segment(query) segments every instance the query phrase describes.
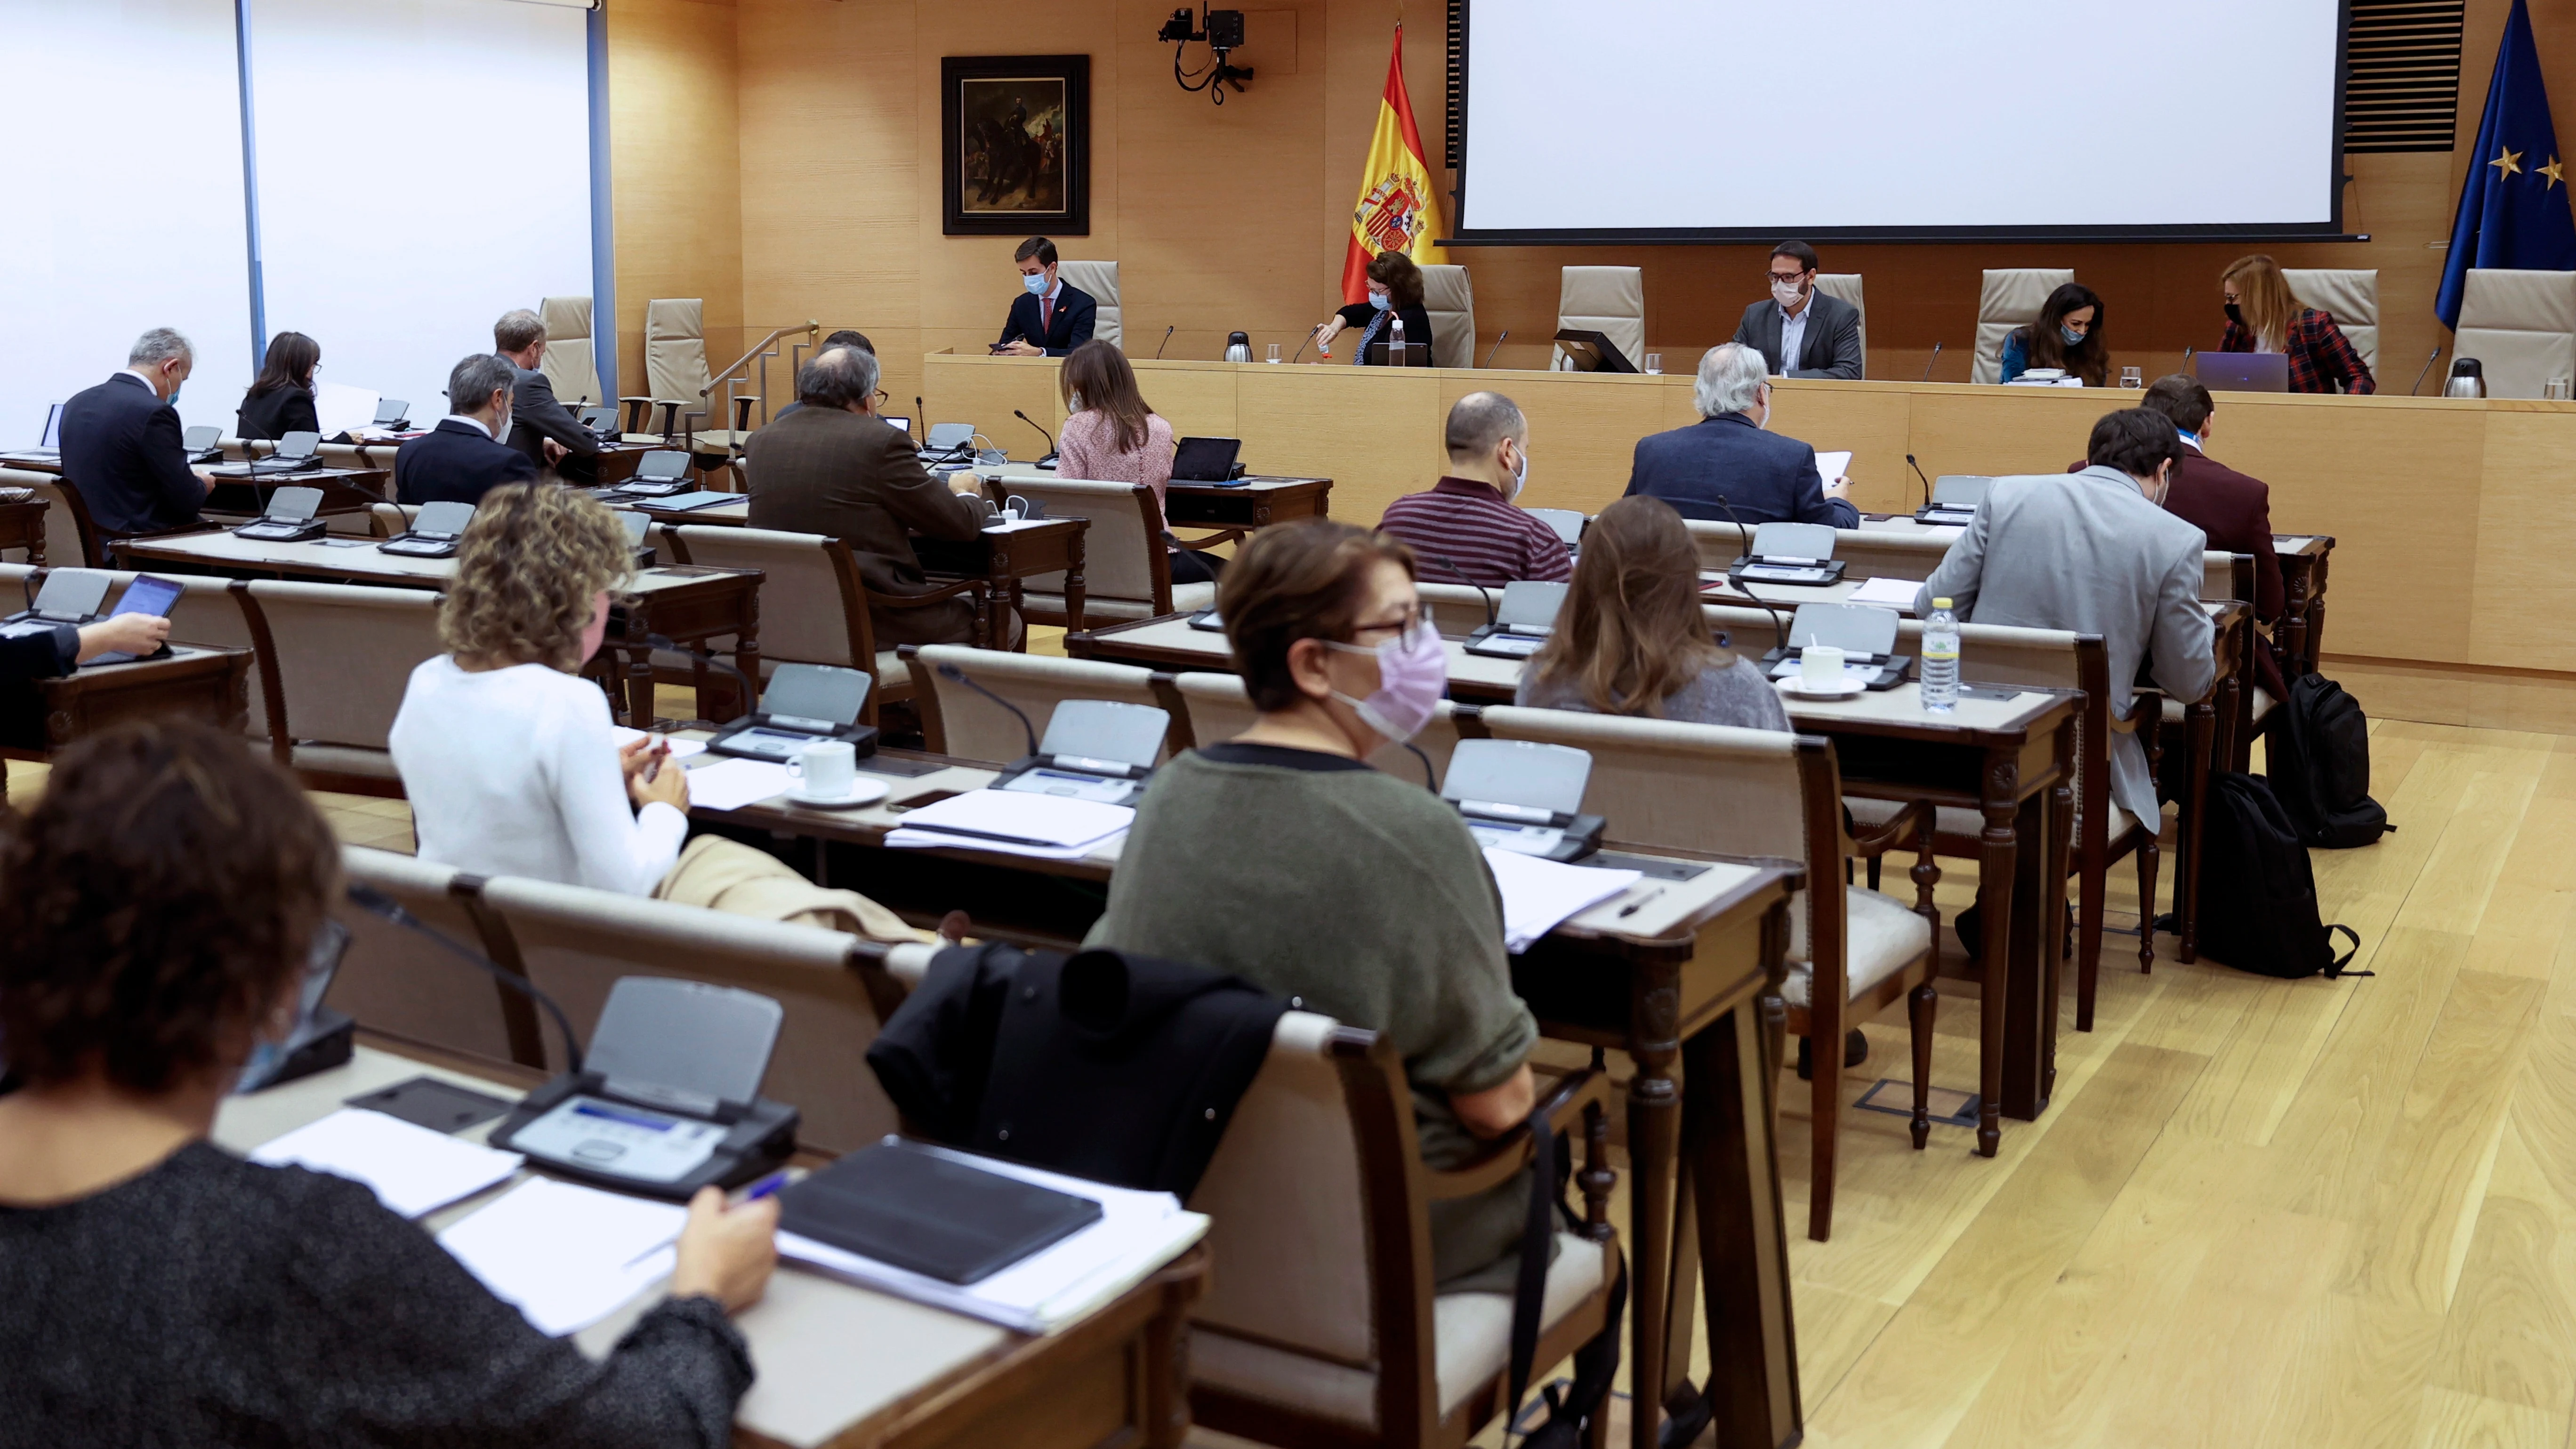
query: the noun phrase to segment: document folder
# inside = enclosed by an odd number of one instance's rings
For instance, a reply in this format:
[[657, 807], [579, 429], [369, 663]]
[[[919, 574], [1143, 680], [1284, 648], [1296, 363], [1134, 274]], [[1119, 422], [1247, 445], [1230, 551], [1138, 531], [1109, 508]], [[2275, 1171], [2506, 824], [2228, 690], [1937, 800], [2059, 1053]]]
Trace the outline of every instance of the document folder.
[[780, 1230], [948, 1283], [969, 1285], [1017, 1263], [1102, 1219], [1101, 1203], [980, 1169], [902, 1142], [887, 1141], [847, 1155], [782, 1192]]

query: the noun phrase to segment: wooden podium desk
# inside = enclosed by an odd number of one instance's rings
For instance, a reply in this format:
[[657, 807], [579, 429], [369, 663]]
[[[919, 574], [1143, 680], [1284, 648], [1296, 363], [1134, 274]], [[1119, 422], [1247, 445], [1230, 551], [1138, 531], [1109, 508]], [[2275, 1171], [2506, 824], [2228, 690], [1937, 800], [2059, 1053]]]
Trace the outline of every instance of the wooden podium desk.
[[[0, 705], [0, 758], [39, 761], [84, 737], [128, 720], [185, 718], [199, 720], [238, 734], [246, 725], [249, 681], [256, 659], [250, 650], [174, 644], [168, 657], [83, 666], [66, 675], [9, 686]], [[6, 799], [6, 771], [0, 771], [0, 799]]]

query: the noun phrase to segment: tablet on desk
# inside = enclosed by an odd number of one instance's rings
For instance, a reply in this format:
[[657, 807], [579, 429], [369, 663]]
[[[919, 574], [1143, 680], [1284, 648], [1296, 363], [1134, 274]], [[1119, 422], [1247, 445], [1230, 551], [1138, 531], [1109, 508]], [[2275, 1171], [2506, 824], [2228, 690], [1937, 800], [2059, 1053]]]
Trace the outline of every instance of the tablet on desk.
[[[171, 608], [183, 594], [184, 586], [173, 580], [146, 574], [139, 576], [128, 586], [109, 616], [140, 614], [166, 618]], [[131, 662], [142, 656], [121, 652], [99, 654], [89, 661], [92, 666]], [[166, 644], [160, 653], [168, 653]]]

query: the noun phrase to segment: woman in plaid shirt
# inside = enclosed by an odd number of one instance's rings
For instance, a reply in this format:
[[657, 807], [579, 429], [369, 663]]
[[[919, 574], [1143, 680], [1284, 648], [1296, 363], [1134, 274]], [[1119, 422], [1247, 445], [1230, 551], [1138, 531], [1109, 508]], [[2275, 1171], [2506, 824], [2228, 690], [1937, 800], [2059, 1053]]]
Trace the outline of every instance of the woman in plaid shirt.
[[2328, 312], [2300, 305], [2275, 259], [2266, 253], [2239, 258], [2222, 276], [2228, 324], [2219, 350], [2232, 353], [2275, 352], [2285, 353], [2291, 392], [2369, 394], [2377, 389], [2371, 371]]

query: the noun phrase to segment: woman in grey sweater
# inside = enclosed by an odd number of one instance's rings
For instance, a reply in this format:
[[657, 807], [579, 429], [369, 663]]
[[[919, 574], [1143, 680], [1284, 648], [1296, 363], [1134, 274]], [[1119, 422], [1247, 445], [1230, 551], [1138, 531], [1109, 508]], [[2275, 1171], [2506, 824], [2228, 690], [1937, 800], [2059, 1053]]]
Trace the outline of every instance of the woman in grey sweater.
[[1584, 533], [1578, 564], [1553, 633], [1525, 668], [1514, 701], [1520, 705], [1782, 731], [1791, 727], [1776, 692], [1756, 666], [1718, 646], [1702, 611], [1697, 551], [1679, 513], [1660, 499], [1637, 494], [1605, 507]]

